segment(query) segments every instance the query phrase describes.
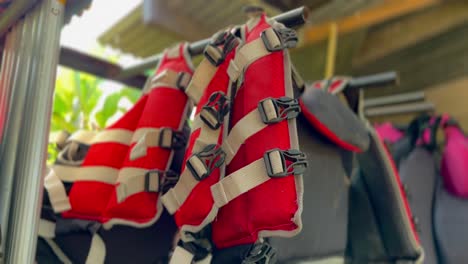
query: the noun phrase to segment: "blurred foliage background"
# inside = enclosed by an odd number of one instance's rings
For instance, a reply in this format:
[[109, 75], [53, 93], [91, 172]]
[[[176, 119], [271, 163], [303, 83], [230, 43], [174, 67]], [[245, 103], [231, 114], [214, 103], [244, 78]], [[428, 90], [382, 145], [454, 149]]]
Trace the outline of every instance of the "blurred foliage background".
[[[60, 68], [57, 77], [51, 121], [50, 135], [49, 139], [51, 140], [60, 132], [64, 130], [70, 133], [72, 133], [80, 129], [89, 130], [101, 130], [116, 120], [121, 116], [137, 101], [141, 94], [140, 90], [124, 87], [108, 89], [109, 84], [104, 80], [91, 75], [63, 68]], [[54, 144], [49, 144], [48, 153], [48, 164], [52, 164], [58, 153]]]

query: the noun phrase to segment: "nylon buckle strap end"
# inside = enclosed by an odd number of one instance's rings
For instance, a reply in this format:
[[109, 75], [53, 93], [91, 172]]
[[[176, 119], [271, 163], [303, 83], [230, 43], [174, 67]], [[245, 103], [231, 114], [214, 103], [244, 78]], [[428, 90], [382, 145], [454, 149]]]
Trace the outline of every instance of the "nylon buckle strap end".
[[165, 127], [160, 129], [159, 141], [158, 144], [161, 148], [170, 149], [178, 149], [182, 148], [186, 145], [187, 141], [187, 138], [185, 134], [181, 131], [176, 131], [171, 128], [167, 127]]
[[258, 107], [259, 112], [261, 116], [262, 121], [266, 124], [272, 124], [277, 123], [286, 119], [291, 119], [297, 117], [301, 110], [298, 100], [287, 97], [282, 97], [277, 99], [271, 98], [267, 98], [259, 102]]
[[264, 153], [264, 160], [268, 176], [272, 178], [284, 177], [290, 175], [300, 175], [304, 173], [306, 168], [308, 164], [306, 159], [306, 155], [302, 152], [298, 150], [294, 149], [285, 150], [277, 149], [273, 149], [268, 151]]
[[[159, 178], [159, 191], [160, 193], [164, 193], [166, 192], [176, 184], [179, 179], [180, 175], [171, 170], [165, 171], [158, 170], [159, 175], [158, 180]], [[146, 187], [146, 183], [145, 181], [145, 185]]]
[[186, 72], [179, 72], [177, 78], [176, 83], [176, 87], [183, 91], [185, 91], [185, 90], [189, 84], [191, 80], [191, 74], [190, 74]]
[[185, 89], [188, 85], [191, 79], [191, 74], [187, 72], [181, 71], [182, 72], [177, 72], [170, 70], [164, 70], [152, 78], [151, 81], [152, 86], [159, 84], [157, 83], [161, 83], [173, 86], [183, 91], [185, 91]]
[[214, 169], [220, 167], [224, 163], [225, 159], [225, 154], [219, 146], [215, 144], [209, 144], [201, 151], [192, 155], [187, 161], [186, 165], [195, 179], [199, 182], [209, 176]]
[[212, 129], [215, 130], [217, 129], [223, 124], [224, 118], [228, 113], [230, 109], [230, 101], [224, 93], [220, 91], [213, 93], [210, 97], [208, 101], [203, 107], [200, 113], [200, 117], [203, 122]]
[[277, 28], [278, 29], [270, 28], [264, 30], [261, 34], [261, 38], [266, 48], [269, 52], [273, 52], [283, 50], [287, 48], [292, 48], [296, 46], [298, 42], [298, 39], [296, 31], [287, 27]]
[[277, 255], [276, 250], [267, 243], [266, 242], [262, 242], [262, 243], [255, 244], [251, 250], [249, 252], [247, 256], [242, 262], [242, 264], [271, 264], [276, 263]]
[[[231, 32], [227, 31], [223, 31], [214, 35], [210, 44], [206, 47], [204, 51], [204, 55], [209, 62], [216, 67], [223, 63], [227, 54], [237, 46], [240, 42], [238, 38], [234, 36]], [[221, 48], [218, 46], [225, 45]]]

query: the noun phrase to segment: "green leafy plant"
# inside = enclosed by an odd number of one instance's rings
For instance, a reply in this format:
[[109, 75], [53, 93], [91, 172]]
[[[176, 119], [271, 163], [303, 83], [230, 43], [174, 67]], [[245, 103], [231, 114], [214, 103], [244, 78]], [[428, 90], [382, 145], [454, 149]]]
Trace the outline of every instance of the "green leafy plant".
[[[104, 128], [109, 125], [110, 121], [114, 120], [127, 111], [129, 107], [137, 101], [141, 94], [139, 90], [126, 87], [122, 87], [116, 91], [110, 93], [103, 87], [105, 83], [102, 79], [96, 77], [88, 74], [61, 68], [57, 77], [53, 109], [51, 119], [51, 138], [59, 132], [65, 130], [70, 133], [72, 133], [80, 129], [89, 130], [99, 130]], [[49, 163], [55, 160], [58, 151], [53, 146], [49, 146]]]

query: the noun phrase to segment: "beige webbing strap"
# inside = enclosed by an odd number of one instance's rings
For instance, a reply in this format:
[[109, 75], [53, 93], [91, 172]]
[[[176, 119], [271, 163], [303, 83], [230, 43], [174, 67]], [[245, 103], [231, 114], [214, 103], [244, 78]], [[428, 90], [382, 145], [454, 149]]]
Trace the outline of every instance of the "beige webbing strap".
[[191, 191], [196, 185], [199, 182], [194, 178], [189, 169], [185, 168], [183, 172], [180, 176], [179, 180], [175, 186], [169, 190], [162, 197], [161, 195], [161, 200], [167, 210], [170, 214], [174, 214], [179, 208], [187, 198]]
[[218, 68], [212, 65], [205, 57], [201, 62], [194, 74], [185, 92], [197, 105], [204, 92], [206, 88], [213, 78]]
[[167, 69], [154, 76], [151, 80], [150, 90], [144, 92], [148, 92], [153, 89], [160, 87], [169, 87], [175, 89], [179, 89], [187, 87], [190, 81], [190, 74], [185, 72], [178, 72], [168, 69]]
[[106, 247], [104, 242], [102, 238], [96, 233], [95, 233], [92, 238], [89, 252], [85, 263], [88, 264], [100, 264], [105, 262], [106, 252]]
[[255, 61], [271, 53], [266, 49], [262, 37], [255, 40], [248, 43], [243, 46], [237, 51], [235, 56], [233, 60], [231, 60], [228, 68], [227, 72], [232, 82], [236, 81], [248, 66]]
[[73, 264], [73, 263], [57, 244], [50, 238], [44, 238], [44, 240], [48, 245], [58, 259], [64, 264]]
[[[95, 166], [75, 167], [58, 165], [54, 165], [51, 170], [51, 173], [46, 177], [45, 181], [51, 180], [55, 181], [54, 177], [58, 177], [59, 180], [67, 182], [84, 181], [94, 181], [106, 183], [111, 184], [115, 183], [119, 175], [119, 170], [114, 168], [103, 166]], [[54, 172], [54, 176], [50, 176], [52, 172]]]
[[49, 173], [45, 178], [44, 182], [44, 186], [48, 194], [50, 202], [55, 213], [63, 212], [71, 209], [71, 205], [68, 198], [65, 187], [61, 179], [57, 175], [54, 169], [51, 169]]
[[[222, 179], [217, 183], [211, 186], [211, 192], [216, 206], [219, 208], [225, 205], [237, 197], [269, 180], [270, 178], [267, 173], [264, 160], [265, 159], [261, 158], [238, 170], [232, 173], [226, 177]], [[271, 161], [277, 163], [282, 161], [275, 159]], [[277, 164], [272, 164], [273, 166], [277, 166]]]
[[67, 140], [70, 136], [70, 134], [66, 131], [61, 131], [57, 133], [53, 135], [53, 136], [49, 141], [49, 143], [55, 143], [59, 148], [59, 149], [63, 148]]
[[44, 219], [40, 219], [39, 221], [38, 236], [44, 238], [54, 238], [55, 236], [55, 231], [56, 225], [54, 222]]
[[172, 141], [173, 133], [172, 129], [168, 128], [163, 129], [153, 129], [148, 131], [140, 137], [135, 145], [132, 149], [130, 153], [130, 160], [134, 160], [144, 156], [146, 156], [148, 147], [158, 147], [156, 146], [164, 147], [172, 147]]
[[122, 144], [127, 145], [135, 141], [134, 136], [138, 131], [138, 130], [134, 132], [129, 130], [123, 129], [111, 129], [107, 130], [101, 131], [100, 132], [80, 130], [72, 134], [67, 140], [67, 142], [73, 141], [89, 145], [100, 143], [118, 143]]
[[159, 178], [160, 174], [158, 172], [154, 172], [143, 169], [142, 168], [140, 174], [124, 178], [116, 188], [117, 202], [119, 203], [121, 202], [131, 195], [145, 191], [153, 192], [157, 192], [159, 189]]
[[[258, 108], [256, 108], [237, 122], [235, 126], [231, 130], [227, 138], [223, 141], [222, 148], [226, 155], [226, 164], [230, 164], [230, 163], [244, 142], [250, 137], [265, 128], [267, 125], [262, 120]], [[276, 111], [275, 114], [276, 117]]]
[[[186, 166], [176, 185], [168, 191], [161, 198], [162, 202], [170, 214], [174, 214], [178, 209], [185, 201], [194, 187], [198, 184], [198, 182]], [[196, 153], [201, 151], [204, 147], [210, 144], [217, 144], [219, 136], [221, 132], [221, 129], [214, 130], [208, 127], [204, 122], [200, 122], [201, 126], [200, 134], [195, 143], [193, 147], [192, 153]], [[193, 164], [200, 164], [193, 156]], [[201, 117], [197, 116], [198, 120]], [[190, 160], [186, 161], [190, 163]], [[198, 165], [197, 168], [201, 168]]]
[[179, 246], [177, 246], [174, 251], [173, 253], [170, 261], [169, 264], [191, 264], [194, 257], [194, 255], [190, 252], [183, 248]]

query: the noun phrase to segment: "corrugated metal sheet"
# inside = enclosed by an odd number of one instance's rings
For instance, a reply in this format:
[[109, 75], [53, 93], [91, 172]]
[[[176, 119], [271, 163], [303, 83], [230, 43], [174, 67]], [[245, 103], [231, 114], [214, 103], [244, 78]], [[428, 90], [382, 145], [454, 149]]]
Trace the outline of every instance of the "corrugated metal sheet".
[[42, 0], [22, 19], [15, 24], [7, 35], [0, 73], [0, 121], [4, 123], [4, 132], [0, 147], [0, 185], [3, 189], [0, 193], [0, 223], [2, 231], [2, 241], [1, 245], [3, 256], [2, 263], [34, 263], [34, 255], [36, 248], [37, 234], [43, 186], [42, 185], [46, 167], [47, 143], [58, 59], [60, 34], [63, 22], [64, 6], [57, 0]]
[[[144, 25], [142, 17], [142, 5], [140, 5], [128, 14], [128, 15], [99, 37], [99, 42], [104, 45], [108, 45], [125, 53], [130, 53], [139, 57], [147, 57], [160, 52], [167, 47], [177, 42], [184, 41], [184, 37], [168, 30], [160, 26], [150, 25]], [[246, 0], [235, 1], [229, 0], [219, 0], [215, 1], [199, 0], [184, 1], [178, 0], [168, 1], [168, 7], [177, 10], [177, 14], [185, 17], [193, 21], [193, 23], [203, 29], [206, 34], [200, 36], [200, 38], [207, 37], [225, 26], [239, 24], [245, 21], [246, 17], [242, 10], [244, 6], [252, 3], [252, 1]], [[278, 9], [263, 4], [268, 14], [273, 15], [280, 13]]]

